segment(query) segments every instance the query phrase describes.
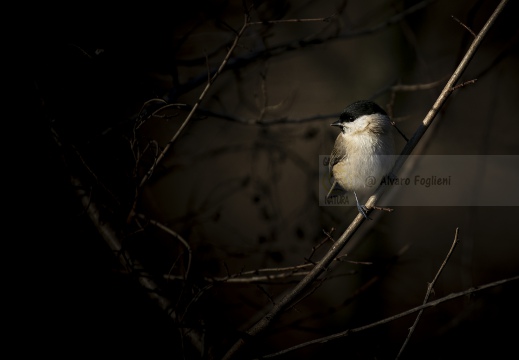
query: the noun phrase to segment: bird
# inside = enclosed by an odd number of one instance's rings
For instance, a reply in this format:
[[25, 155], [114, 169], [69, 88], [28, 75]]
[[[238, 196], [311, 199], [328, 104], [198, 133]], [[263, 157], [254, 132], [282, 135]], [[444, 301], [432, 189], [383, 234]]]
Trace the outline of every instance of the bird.
[[365, 195], [375, 190], [385, 176], [388, 176], [395, 162], [395, 130], [387, 113], [373, 101], [361, 100], [352, 103], [346, 107], [340, 115], [338, 120], [330, 125], [338, 127], [342, 130], [337, 137], [328, 163], [329, 169], [335, 180], [343, 189], [354, 194], [358, 211], [368, 220], [366, 205], [360, 205], [358, 194]]

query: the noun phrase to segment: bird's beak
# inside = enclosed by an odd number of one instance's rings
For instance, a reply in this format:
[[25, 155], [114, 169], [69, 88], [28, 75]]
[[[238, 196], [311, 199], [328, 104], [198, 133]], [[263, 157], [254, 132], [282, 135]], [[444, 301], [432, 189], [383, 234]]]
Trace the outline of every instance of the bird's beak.
[[331, 124], [329, 125], [331, 126], [340, 126], [338, 127], [342, 126], [342, 124], [340, 120], [339, 120]]

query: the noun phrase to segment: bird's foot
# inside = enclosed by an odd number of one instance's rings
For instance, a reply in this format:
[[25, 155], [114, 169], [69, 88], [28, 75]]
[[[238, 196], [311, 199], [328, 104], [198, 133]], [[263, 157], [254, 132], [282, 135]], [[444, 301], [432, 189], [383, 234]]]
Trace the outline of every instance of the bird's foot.
[[365, 219], [369, 220], [373, 220], [367, 215], [368, 209], [365, 205], [360, 205], [358, 202], [357, 204], [357, 208], [359, 212], [359, 213], [363, 215]]
[[365, 219], [369, 220], [373, 220], [366, 214], [370, 211], [368, 209], [365, 205], [361, 205], [356, 194], [356, 192], [353, 192], [356, 200], [357, 210], [358, 208], [359, 213], [363, 215]]

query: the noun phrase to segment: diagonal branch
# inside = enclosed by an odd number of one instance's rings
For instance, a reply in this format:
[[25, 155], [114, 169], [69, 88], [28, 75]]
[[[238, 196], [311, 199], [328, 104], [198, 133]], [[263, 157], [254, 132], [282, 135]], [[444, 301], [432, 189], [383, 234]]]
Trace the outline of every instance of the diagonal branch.
[[[239, 338], [223, 357], [224, 360], [232, 359], [244, 346], [248, 342], [267, 328], [274, 319], [289, 306], [295, 299], [303, 294], [307, 289], [321, 274], [330, 264], [348, 242], [366, 218], [360, 212], [341, 236], [333, 245], [330, 249], [316, 265], [309, 274], [302, 279], [288, 294], [272, 307], [273, 308], [253, 326], [245, 332], [245, 336]], [[452, 92], [451, 90], [460, 78], [479, 46], [494, 23], [497, 17], [502, 11], [508, 0], [502, 0], [496, 8], [472, 43], [468, 50], [423, 121], [415, 132], [402, 151], [393, 168], [392, 173], [396, 175], [403, 165], [406, 159], [416, 146]], [[372, 211], [373, 207], [383, 194], [385, 190], [385, 186], [379, 186], [374, 195], [371, 196], [366, 204], [368, 209], [368, 213]]]
[[183, 275], [183, 280], [187, 279], [190, 271], [192, 259], [192, 252], [190, 247], [186, 240], [179, 234], [170, 228], [161, 223], [153, 219], [149, 219], [144, 215], [140, 213], [136, 215], [141, 219], [146, 221], [162, 230], [175, 238], [181, 242], [186, 249], [188, 256], [188, 258], [184, 276]]
[[448, 301], [474, 293], [483, 290], [502, 285], [510, 282], [519, 280], [519, 276], [516, 276], [504, 279], [482, 285], [477, 287], [473, 287], [466, 290], [450, 294], [436, 300], [425, 303], [419, 306], [405, 311], [396, 315], [369, 324], [330, 335], [299, 344], [281, 351], [267, 355], [262, 356], [261, 359], [272, 358], [314, 344], [323, 343], [345, 337], [351, 334], [356, 333], [376, 327], [393, 321], [423, 310], [427, 308], [436, 306], [441, 303]]
[[232, 45], [228, 51], [224, 59], [215, 73], [210, 76], [206, 85], [195, 104], [191, 109], [189, 113], [179, 128], [161, 152], [157, 157], [153, 164], [141, 180], [141, 181], [136, 190], [132, 207], [127, 218], [127, 222], [131, 221], [135, 215], [135, 210], [139, 193], [139, 191], [149, 179], [157, 166], [162, 160], [188, 123], [192, 118], [211, 86], [224, 69], [228, 62], [231, 55], [232, 54], [245, 30], [249, 25], [249, 16], [245, 15], [244, 22], [241, 28], [237, 34]]
[[[450, 249], [431, 283], [429, 283], [424, 300], [422, 304], [425, 305], [428, 301], [431, 293], [432, 293], [434, 285], [442, 272], [458, 242], [459, 228], [456, 228], [455, 233], [454, 239]], [[399, 352], [396, 357], [398, 360], [412, 335], [420, 319], [424, 309], [421, 309], [418, 314], [413, 324], [409, 330], [409, 333], [404, 342]]]
[[[271, 47], [266, 50], [257, 51], [245, 56], [237, 57], [230, 59], [226, 68], [239, 68], [248, 64], [259, 58], [270, 57], [284, 54], [288, 51], [294, 51], [305, 47], [312, 46], [324, 43], [330, 40], [345, 40], [361, 36], [365, 36], [373, 34], [390, 26], [402, 20], [406, 17], [424, 8], [436, 0], [422, 0], [422, 1], [396, 14], [381, 22], [371, 26], [346, 31], [342, 33], [319, 37], [312, 37], [302, 40], [290, 41]], [[171, 89], [166, 97], [170, 101], [175, 101], [180, 94], [187, 92], [195, 88], [204, 83], [207, 79], [207, 74], [205, 73], [194, 78], [186, 83]], [[331, 15], [330, 17], [310, 19], [304, 19], [304, 22], [326, 22], [336, 17]], [[280, 20], [276, 23], [301, 23], [295, 19], [289, 19], [287, 20]], [[249, 25], [263, 25], [265, 22], [256, 22], [254, 23], [249, 23]], [[205, 61], [202, 57], [198, 62]], [[213, 70], [212, 74], [216, 73], [217, 70]]]
[[139, 187], [142, 187], [147, 181], [152, 174], [157, 165], [160, 163], [172, 145], [184, 129], [187, 124], [192, 118], [198, 107], [204, 98], [207, 93], [209, 89], [216, 79], [222, 72], [245, 30], [249, 25], [249, 19], [247, 15], [245, 15], [244, 23], [239, 31], [236, 36], [233, 43], [219, 67], [215, 73], [211, 76], [204, 89], [200, 95], [197, 101], [180, 127], [170, 140], [163, 150], [159, 155], [153, 165], [148, 171], [141, 181]]
[[[162, 292], [159, 286], [152, 278], [140, 262], [134, 259], [122, 246], [121, 240], [111, 225], [101, 219], [100, 211], [94, 202], [91, 201], [90, 197], [83, 189], [83, 185], [79, 178], [71, 175], [71, 183], [75, 188], [86, 213], [114, 254], [116, 254], [121, 265], [135, 276], [140, 286], [145, 289], [150, 299], [157, 303], [161, 309], [168, 313], [171, 319], [175, 321], [179, 321], [179, 315], [174, 310], [174, 306], [168, 298], [162, 295]], [[203, 336], [195, 329], [185, 330], [184, 335], [201, 355], [204, 350], [204, 345]]]

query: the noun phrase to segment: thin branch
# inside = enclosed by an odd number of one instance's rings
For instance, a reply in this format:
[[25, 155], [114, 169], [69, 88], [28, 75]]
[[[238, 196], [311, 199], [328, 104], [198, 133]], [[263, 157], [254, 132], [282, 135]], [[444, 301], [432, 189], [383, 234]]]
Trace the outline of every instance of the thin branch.
[[[70, 182], [86, 214], [101, 237], [116, 257], [122, 267], [130, 274], [134, 276], [141, 287], [146, 290], [148, 297], [158, 305], [162, 310], [166, 312], [173, 321], [180, 323], [182, 319], [176, 311], [170, 299], [162, 295], [162, 291], [158, 285], [140, 262], [132, 257], [122, 246], [122, 242], [110, 222], [104, 221], [100, 209], [92, 199], [91, 192], [85, 190], [85, 186], [79, 177], [75, 176], [71, 173], [70, 176]], [[194, 348], [202, 355], [204, 351], [204, 343], [203, 336], [197, 329], [187, 328], [182, 335], [189, 339]], [[55, 143], [62, 151], [62, 156], [64, 160], [64, 145], [57, 131], [51, 126], [51, 132]], [[79, 156], [79, 158], [83, 165], [89, 170], [89, 169]]]
[[223, 69], [229, 60], [240, 39], [248, 25], [248, 19], [246, 16], [243, 25], [238, 33], [234, 39], [234, 41], [226, 55], [215, 74], [210, 78], [210, 80], [205, 87], [197, 101], [193, 107], [180, 127], [175, 134], [164, 148], [150, 170], [149, 169], [148, 174], [143, 177], [139, 186], [142, 187], [148, 180], [149, 176], [153, 171], [156, 166], [160, 163], [168, 151], [171, 146], [175, 141], [191, 119], [196, 110], [204, 98], [207, 92], [216, 79], [222, 72]]
[[[343, 40], [355, 37], [372, 34], [400, 21], [411, 14], [422, 9], [436, 0], [423, 0], [415, 5], [406, 9], [375, 25], [368, 27], [350, 31], [339, 34], [333, 34], [319, 38], [313, 37], [303, 40], [291, 41], [272, 47], [268, 49], [255, 52], [248, 55], [231, 59], [228, 64], [227, 69], [232, 68], [238, 68], [254, 61], [258, 58], [264, 58], [284, 54], [288, 51], [296, 50], [304, 47], [318, 45], [330, 40]], [[186, 83], [171, 89], [167, 97], [172, 101], [178, 98], [180, 94], [185, 93], [197, 87], [206, 81], [206, 75], [205, 73], [194, 78]], [[201, 57], [198, 61], [200, 63], [204, 62]], [[218, 70], [213, 70], [212, 73], [214, 73]]]
[[[289, 293], [271, 308], [269, 312], [247, 331], [245, 336], [239, 338], [228, 351], [223, 358], [225, 360], [232, 358], [249, 341], [267, 328], [274, 319], [289, 306], [298, 297], [304, 293], [307, 289], [327, 268], [333, 260], [339, 253], [358, 229], [365, 219], [363, 215], [359, 213], [341, 236], [333, 245], [307, 276], [302, 279]], [[469, 48], [461, 61], [423, 121], [414, 134], [412, 138], [408, 141], [391, 172], [397, 174], [408, 156], [416, 146], [429, 127], [439, 111], [449, 96], [452, 92], [450, 90], [460, 77], [466, 68], [487, 33], [506, 4], [508, 0], [502, 0], [484, 26]], [[385, 191], [385, 186], [379, 186], [374, 195], [371, 196], [366, 204], [369, 214], [375, 204]]]
[[[256, 275], [258, 274], [268, 272], [278, 272], [291, 271], [295, 271], [300, 269], [304, 269], [313, 265], [314, 264], [302, 264], [300, 265], [292, 266], [288, 267], [270, 268], [266, 268], [248, 271], [242, 272], [241, 272], [235, 276], [239, 276]], [[226, 277], [232, 277], [236, 275], [234, 275], [230, 275]]]
[[135, 210], [140, 190], [149, 179], [157, 166], [162, 160], [171, 147], [171, 146], [179, 136], [193, 116], [209, 89], [216, 79], [222, 72], [228, 62], [230, 57], [237, 45], [239, 40], [248, 26], [249, 17], [245, 15], [244, 23], [235, 38], [233, 43], [219, 67], [212, 76], [209, 74], [209, 80], [206, 85], [195, 104], [177, 131], [170, 140], [158, 156], [151, 167], [143, 177], [135, 192], [133, 204], [127, 218], [127, 222], [130, 222], [135, 215]]
[[[289, 123], [301, 123], [338, 118], [340, 113], [319, 114], [298, 118], [289, 118], [285, 116], [264, 120], [262, 117], [245, 119], [233, 115], [217, 112], [199, 107], [196, 113], [200, 116], [204, 116], [213, 117], [249, 125], [273, 125]], [[447, 79], [441, 79], [430, 83], [418, 84], [400, 84], [392, 85], [375, 94], [370, 98], [375, 98], [380, 94], [389, 90], [393, 93], [398, 92], [405, 92], [429, 90], [439, 86]], [[159, 117], [159, 113], [169, 108], [174, 107], [174, 108], [191, 110], [192, 106], [188, 104], [175, 103], [163, 106], [152, 113], [152, 116]], [[475, 80], [471, 80], [457, 86], [455, 88], [467, 85], [475, 82]], [[390, 110], [388, 107], [388, 114]]]
[[310, 18], [290, 19], [286, 19], [265, 21], [251, 22], [250, 21], [249, 25], [268, 25], [273, 24], [290, 23], [311, 22], [329, 22], [337, 15], [335, 14], [326, 17], [316, 18]]
[[275, 304], [275, 300], [274, 299], [268, 292], [268, 291], [261, 286], [259, 285], [257, 285], [257, 288], [262, 291], [269, 300], [273, 305]]
[[[388, 269], [396, 264], [403, 254], [411, 247], [408, 243], [397, 251], [397, 253], [381, 263], [378, 263], [376, 274], [359, 287], [337, 307], [328, 308], [322, 309], [320, 314], [315, 312], [299, 318], [289, 324], [284, 324], [284, 326], [296, 327], [300, 326], [298, 324], [310, 318], [318, 318], [321, 316], [327, 316], [332, 314], [331, 311], [338, 312], [342, 308], [346, 307], [383, 277], [383, 274], [388, 273]], [[333, 278], [329, 276], [319, 280], [321, 283], [327, 279]], [[365, 265], [371, 265], [374, 263], [359, 263]], [[312, 292], [316, 290], [313, 288]]]
[[450, 91], [454, 91], [465, 86], [470, 84], [474, 84], [477, 80], [478, 79], [474, 79], [472, 80], [466, 81], [451, 88]]
[[395, 121], [391, 121], [391, 125], [392, 125], [407, 143], [409, 140], [406, 135], [402, 132], [398, 126], [397, 126]]
[[187, 104], [175, 103], [173, 104], [169, 104], [162, 107], [154, 111], [150, 116], [150, 117], [163, 118], [172, 117], [172, 115], [167, 115], [169, 116], [163, 115], [159, 115], [159, 113], [164, 111], [165, 110], [172, 108], [180, 109], [187, 106]]
[[407, 85], [403, 84], [399, 84], [391, 86], [390, 90], [395, 91], [412, 91], [429, 90], [439, 86], [447, 79], [441, 79], [436, 81], [428, 83], [420, 84]]
[[186, 280], [189, 274], [192, 258], [192, 252], [190, 247], [186, 240], [183, 237], [173, 230], [159, 222], [152, 219], [148, 219], [145, 215], [141, 214], [137, 214], [138, 217], [146, 221], [155, 226], [179, 240], [186, 249], [188, 253], [188, 259], [184, 276], [184, 280]]
[[[431, 283], [429, 283], [424, 300], [422, 305], [425, 305], [428, 301], [431, 294], [433, 290], [434, 285], [439, 277], [459, 241], [459, 228], [456, 228], [453, 242], [450, 249], [447, 254], [444, 260]], [[424, 310], [425, 309], [421, 309], [418, 313], [416, 318], [413, 324], [409, 330], [408, 336], [406, 338], [399, 352], [396, 357], [396, 359], [399, 359], [410, 338], [414, 332]]]
[[347, 38], [354, 37], [362, 35], [366, 35], [374, 33], [384, 28], [394, 24], [400, 21], [410, 14], [415, 12], [427, 6], [436, 0], [424, 0], [391, 17], [385, 21], [371, 27], [349, 32], [346, 33], [339, 36], [339, 38]]
[[310, 272], [306, 271], [290, 271], [282, 273], [269, 275], [262, 275], [245, 277], [211, 278], [206, 278], [207, 281], [212, 282], [240, 283], [251, 283], [264, 282], [268, 282], [272, 280], [283, 279], [291, 277], [301, 276], [305, 276]]
[[502, 285], [510, 282], [519, 280], [519, 276], [516, 276], [504, 279], [482, 285], [477, 287], [473, 287], [466, 290], [450, 294], [438, 299], [389, 317], [364, 326], [346, 330], [341, 332], [302, 343], [275, 353], [262, 356], [261, 359], [276, 357], [314, 344], [325, 343], [329, 341], [345, 337], [351, 334], [360, 332], [366, 330], [391, 322], [427, 308], [433, 307], [444, 302], [448, 301], [490, 288]]
[[144, 103], [141, 107], [141, 108], [137, 116], [137, 117], [136, 123], [134, 131], [140, 128], [150, 116], [149, 117], [149, 113], [148, 108], [152, 106], [152, 104], [156, 104], [159, 103], [167, 105], [167, 103], [165, 100], [157, 98], [152, 98]]
[[207, 93], [209, 89], [216, 79], [221, 73], [228, 62], [230, 57], [237, 45], [239, 40], [248, 26], [249, 25], [247, 16], [245, 16], [244, 22], [240, 30], [236, 36], [232, 45], [231, 46], [224, 59], [217, 70], [210, 78], [204, 89], [200, 95], [197, 101], [180, 127], [170, 140], [163, 150], [159, 155], [157, 159], [147, 173], [143, 178], [139, 184], [139, 188], [143, 186], [147, 181], [153, 172], [155, 168], [162, 160], [166, 154], [169, 150], [171, 146], [175, 141], [193, 116], [196, 110], [204, 98]]
[[[106, 243], [117, 257], [122, 266], [137, 278], [138, 283], [145, 289], [148, 296], [158, 304], [160, 308], [166, 312], [175, 321], [181, 321], [180, 317], [174, 309], [173, 305], [169, 299], [161, 295], [161, 290], [157, 284], [145, 270], [140, 262], [132, 258], [130, 254], [122, 248], [122, 244], [114, 229], [109, 224], [101, 219], [100, 211], [95, 204], [90, 199], [89, 194], [82, 190], [82, 182], [77, 178], [71, 175], [71, 183], [77, 190], [77, 194], [88, 216]], [[196, 329], [187, 329], [183, 335], [187, 337], [198, 351], [202, 354], [204, 348], [203, 341], [203, 337]]]
[[[328, 241], [331, 241], [331, 243], [335, 242], [335, 241], [331, 235], [331, 234], [334, 230], [334, 228], [333, 228], [328, 232], [323, 229], [323, 233], [327, 236], [323, 239], [317, 244], [312, 247], [311, 252], [309, 256], [305, 258], [306, 261], [312, 263], [312, 265], [315, 265], [315, 261], [311, 260], [317, 250]], [[348, 255], [343, 255], [343, 257], [347, 256]]]
[[[210, 283], [214, 283], [218, 282], [223, 283], [250, 283], [261, 282], [292, 277], [305, 276], [310, 272], [308, 270], [304, 271], [303, 270], [308, 269], [314, 266], [314, 263], [308, 263], [288, 267], [266, 268], [240, 272], [235, 274], [229, 274], [223, 277], [205, 277], [204, 280]], [[184, 277], [181, 278], [174, 275], [167, 274], [163, 277], [168, 280], [184, 280]], [[371, 262], [356, 261], [348, 260], [348, 263], [359, 265], [372, 265]], [[343, 262], [343, 259], [348, 255], [342, 255], [334, 259], [336, 261]], [[267, 274], [269, 273], [275, 273], [273, 274]]]
[[458, 19], [455, 16], [451, 15], [452, 19], [453, 19], [457, 22], [467, 30], [474, 36], [472, 37], [476, 37], [477, 36], [473, 30], [471, 29], [466, 25]]
[[[206, 116], [213, 117], [236, 122], [248, 125], [272, 125], [288, 123], [301, 123], [321, 120], [326, 119], [335, 118], [339, 117], [340, 113], [322, 114], [312, 115], [307, 117], [297, 118], [292, 118], [282, 117], [265, 120], [258, 118], [243, 119], [235, 116], [223, 113], [216, 112], [208, 109], [203, 109], [199, 108], [197, 112], [199, 116]], [[173, 104], [178, 108], [192, 109], [190, 108], [192, 107], [188, 104]], [[155, 112], [159, 112], [167, 108], [166, 105]]]

